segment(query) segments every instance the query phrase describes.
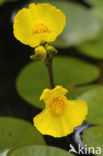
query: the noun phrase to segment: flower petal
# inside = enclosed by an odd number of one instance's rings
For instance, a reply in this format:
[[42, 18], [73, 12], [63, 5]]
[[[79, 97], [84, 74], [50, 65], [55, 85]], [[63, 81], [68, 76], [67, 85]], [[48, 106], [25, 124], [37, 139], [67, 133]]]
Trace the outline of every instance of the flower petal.
[[63, 137], [68, 135], [73, 132], [74, 128], [77, 126], [81, 125], [84, 120], [86, 115], [87, 115], [87, 103], [86, 105], [85, 101], [79, 100], [69, 100], [68, 103], [68, 105], [65, 110], [63, 114], [61, 115], [53, 115], [46, 109], [45, 109], [33, 119], [34, 123], [34, 125], [40, 132], [41, 133], [44, 135], [50, 135], [54, 137]]
[[35, 117], [34, 116], [33, 122], [34, 120], [34, 125], [40, 132], [41, 133], [44, 135], [50, 135], [54, 137], [62, 137], [67, 135], [73, 132], [73, 127], [69, 124], [69, 120], [68, 123], [66, 122], [62, 116], [55, 116], [50, 114], [47, 110], [46, 108], [45, 110], [44, 110], [39, 114]]
[[88, 112], [88, 108], [86, 102], [82, 100], [68, 100], [68, 104], [65, 112], [64, 113], [65, 119], [69, 121], [70, 121], [70, 122], [72, 126], [72, 127], [76, 128], [74, 127], [81, 125], [82, 123], [85, 119]]
[[68, 93], [68, 90], [64, 88], [61, 86], [56, 86], [55, 88], [51, 90], [49, 89], [44, 89], [44, 90], [40, 98], [40, 100], [44, 100], [45, 103], [48, 99], [52, 99], [56, 97], [66, 95], [64, 94]]
[[[47, 42], [51, 42], [55, 40], [58, 35], [62, 32], [65, 25], [66, 18], [63, 12], [57, 9], [53, 6], [49, 4], [38, 4], [36, 5], [33, 3], [29, 5], [29, 8], [25, 8], [20, 10], [17, 14], [14, 19], [14, 23], [13, 27], [14, 31], [14, 36], [21, 42], [32, 47], [35, 47], [41, 44], [42, 43]], [[48, 32], [42, 33], [33, 33], [33, 29], [34, 29], [36, 24], [40, 24], [44, 25], [47, 28]], [[37, 30], [39, 29], [38, 27]]]
[[56, 38], [62, 31], [63, 31], [64, 27], [66, 24], [66, 17], [62, 11], [56, 8], [56, 7], [49, 4], [48, 4], [44, 3], [46, 4], [37, 4], [38, 9], [41, 17], [55, 33]]
[[14, 31], [14, 35], [17, 39], [23, 43], [28, 45], [28, 38], [32, 37], [31, 36], [32, 26], [32, 19], [29, 11], [27, 11], [29, 10], [25, 8], [21, 10], [20, 10], [17, 14], [14, 19], [14, 23], [13, 27]]

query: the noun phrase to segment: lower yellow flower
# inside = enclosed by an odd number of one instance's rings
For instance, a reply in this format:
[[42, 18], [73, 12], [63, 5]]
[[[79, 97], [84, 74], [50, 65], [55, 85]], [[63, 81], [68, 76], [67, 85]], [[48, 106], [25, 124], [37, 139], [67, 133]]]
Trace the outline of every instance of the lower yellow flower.
[[64, 88], [61, 86], [56, 86], [55, 88], [51, 90], [47, 89], [44, 90], [40, 98], [41, 101], [42, 99], [45, 103], [46, 104], [46, 108], [39, 114], [33, 119], [35, 127], [44, 135], [50, 135], [54, 137], [62, 137], [72, 133], [75, 127], [81, 125], [83, 121], [84, 121], [88, 111], [87, 105], [85, 101], [81, 100], [68, 100], [65, 95], [68, 91]]
[[38, 4], [36, 5], [35, 3], [31, 3], [29, 6], [29, 8], [24, 8], [19, 11], [18, 12], [14, 19], [14, 23], [13, 27], [14, 31], [14, 36], [21, 42], [32, 47], [35, 47], [41, 44], [46, 42], [50, 42], [54, 41], [59, 34], [63, 31], [66, 22], [66, 18], [63, 12], [55, 7], [51, 5], [46, 3], [42, 4]]

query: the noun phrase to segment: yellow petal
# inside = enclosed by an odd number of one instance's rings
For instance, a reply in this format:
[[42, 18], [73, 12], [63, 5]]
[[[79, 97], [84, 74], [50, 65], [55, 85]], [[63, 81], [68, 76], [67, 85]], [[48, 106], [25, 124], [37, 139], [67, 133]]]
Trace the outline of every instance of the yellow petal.
[[52, 29], [56, 36], [54, 37], [56, 37], [63, 31], [64, 27], [66, 24], [66, 17], [62, 11], [56, 8], [56, 7], [49, 4], [45, 4], [47, 3], [43, 4], [37, 4], [37, 5], [41, 18], [42, 19], [46, 22], [44, 23], [48, 23], [46, 24]]
[[17, 14], [14, 19], [14, 23], [13, 27], [14, 31], [14, 36], [21, 42], [32, 47], [35, 47], [41, 44], [42, 43], [47, 42], [51, 42], [55, 40], [58, 35], [62, 32], [65, 25], [66, 18], [63, 12], [57, 9], [53, 6], [49, 4], [38, 4], [36, 5], [33, 3], [29, 5], [29, 8], [25, 8], [20, 10]]
[[51, 89], [44, 89], [44, 90], [40, 98], [40, 100], [44, 100], [45, 102], [49, 99], [52, 99], [56, 97], [66, 95], [64, 94], [68, 93], [68, 90], [64, 88], [61, 86], [56, 86], [55, 88], [50, 90]]
[[13, 27], [14, 31], [14, 36], [21, 42], [27, 45], [28, 45], [28, 39], [31, 38], [32, 24], [32, 19], [30, 15], [30, 11], [29, 13], [28, 9], [24, 8], [25, 9], [20, 10], [17, 14], [14, 19], [14, 23]]
[[65, 110], [63, 114], [61, 115], [54, 115], [50, 113], [47, 109], [45, 109], [33, 119], [34, 123], [34, 125], [40, 132], [41, 133], [44, 135], [50, 135], [54, 137], [62, 137], [66, 136], [71, 133], [72, 133], [75, 127], [81, 125], [84, 120], [85, 120], [85, 116], [87, 115], [87, 103], [86, 105], [85, 101], [79, 100], [70, 100], [69, 102], [68, 100], [68, 105]]
[[73, 127], [68, 123], [70, 122], [65, 121], [65, 119], [61, 116], [55, 116], [54, 114], [54, 116], [49, 113], [47, 109], [44, 110], [33, 119], [34, 125], [37, 129], [41, 133], [44, 135], [50, 135], [54, 137], [62, 137], [67, 135], [73, 132]]
[[86, 102], [82, 100], [68, 100], [68, 104], [65, 113], [64, 111], [65, 119], [68, 120], [69, 120], [73, 127], [75, 127], [81, 125], [85, 119], [88, 112], [88, 108]]

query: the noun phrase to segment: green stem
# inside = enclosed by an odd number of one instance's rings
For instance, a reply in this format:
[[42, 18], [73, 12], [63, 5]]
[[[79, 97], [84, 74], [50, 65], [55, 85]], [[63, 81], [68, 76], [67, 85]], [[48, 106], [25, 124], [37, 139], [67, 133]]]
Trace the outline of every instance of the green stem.
[[48, 70], [49, 76], [50, 81], [51, 89], [55, 88], [54, 78], [53, 73], [53, 67], [52, 60], [53, 59], [49, 60], [48, 61], [46, 64]]

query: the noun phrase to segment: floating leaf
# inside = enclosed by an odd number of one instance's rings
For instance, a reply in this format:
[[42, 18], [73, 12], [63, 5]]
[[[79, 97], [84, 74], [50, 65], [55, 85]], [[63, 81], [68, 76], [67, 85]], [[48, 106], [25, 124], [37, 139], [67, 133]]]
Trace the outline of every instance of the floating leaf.
[[[93, 81], [99, 76], [99, 72], [98, 68], [92, 65], [82, 61], [75, 59], [71, 57], [67, 58], [68, 57], [59, 57], [54, 59], [54, 73], [56, 85], [61, 85], [68, 88], [70, 86], [74, 86], [74, 85], [87, 83]], [[50, 87], [49, 82], [49, 80], [47, 70], [43, 63], [39, 62], [33, 62], [25, 67], [21, 72], [17, 80], [17, 88], [20, 95], [27, 101], [31, 104], [37, 107], [42, 108], [43, 108], [43, 106], [39, 99], [43, 89], [48, 88]]]
[[93, 9], [92, 12], [100, 21], [101, 26], [101, 30], [97, 38], [96, 39], [89, 42], [83, 44], [78, 48], [81, 54], [82, 53], [86, 55], [94, 58], [103, 59], [103, 15], [102, 17], [103, 11], [103, 7], [101, 11], [101, 9]]
[[98, 7], [99, 6], [103, 6], [103, 0], [85, 0], [85, 1], [94, 6]]
[[31, 145], [38, 144], [36, 145], [41, 144], [45, 144], [44, 140], [40, 133], [28, 122], [23, 120], [13, 118], [1, 117], [0, 120], [0, 153], [1, 151], [0, 155], [3, 152], [15, 147], [21, 147]]
[[68, 95], [68, 99], [73, 99], [77, 98], [84, 93], [97, 87], [99, 87], [99, 85], [95, 84], [91, 85], [88, 85], [79, 87], [69, 88], [68, 87], [69, 92]]
[[[87, 145], [87, 147], [93, 147], [94, 149], [94, 154], [101, 155], [102, 156], [103, 150], [103, 127], [101, 126], [94, 126], [96, 127], [92, 127], [86, 130], [83, 136], [83, 140], [85, 145]], [[100, 152], [101, 150], [101, 154]]]
[[27, 146], [29, 147], [19, 148], [21, 149], [16, 149], [10, 152], [9, 152], [8, 156], [70, 156], [73, 154], [70, 154], [67, 152], [58, 148], [46, 146]]
[[80, 96], [79, 97], [78, 99], [82, 99], [86, 101], [88, 105], [88, 110], [89, 110], [87, 118], [88, 121], [94, 124], [103, 124], [103, 108], [102, 110], [103, 104], [103, 86], [100, 86], [96, 88], [89, 91], [88, 91]]
[[91, 3], [94, 2], [93, 4], [97, 5], [92, 9], [91, 8], [91, 12], [97, 19], [98, 17], [99, 22], [101, 27], [100, 32], [95, 40], [93, 40], [89, 42], [83, 44], [78, 48], [80, 52], [86, 55], [94, 58], [103, 59], [103, 0], [90, 0]]
[[84, 54], [91, 57], [101, 59], [103, 59], [103, 32], [101, 32], [100, 36], [95, 40], [92, 41], [84, 44], [79, 47], [79, 51]]

